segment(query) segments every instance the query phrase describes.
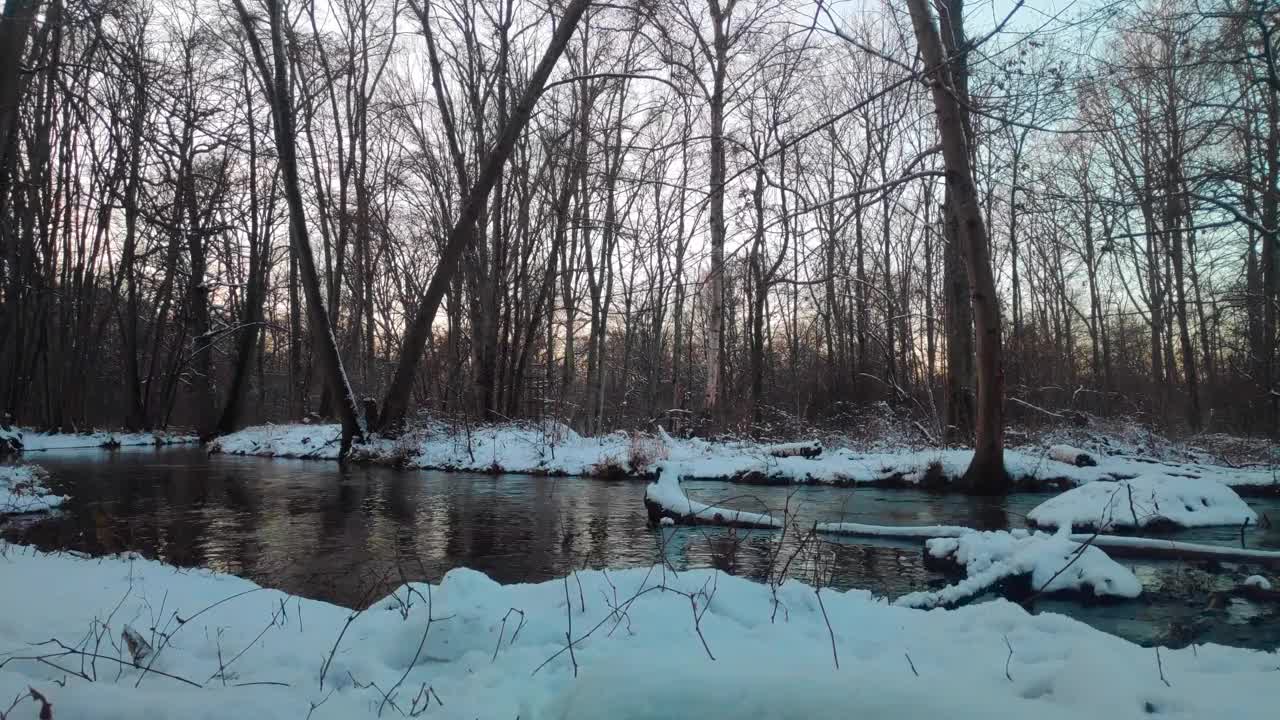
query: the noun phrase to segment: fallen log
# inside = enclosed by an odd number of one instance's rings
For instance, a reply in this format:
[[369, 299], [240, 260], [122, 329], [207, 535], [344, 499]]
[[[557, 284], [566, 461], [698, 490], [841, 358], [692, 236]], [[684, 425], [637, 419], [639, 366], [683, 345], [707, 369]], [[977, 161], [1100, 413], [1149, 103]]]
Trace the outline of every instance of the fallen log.
[[818, 440], [813, 441], [779, 444], [765, 446], [765, 451], [770, 455], [777, 458], [794, 457], [801, 457], [809, 459], [816, 458], [822, 454], [823, 448]]
[[778, 529], [783, 527], [783, 520], [779, 520], [766, 513], [756, 513], [719, 507], [691, 500], [681, 488], [679, 480], [681, 474], [677, 466], [663, 462], [656, 470], [655, 480], [646, 487], [644, 502], [650, 525], [659, 526], [666, 519], [675, 524], [686, 525], [715, 525], [729, 527], [760, 529]]
[[1177, 560], [1193, 560], [1250, 563], [1272, 568], [1280, 568], [1280, 551], [1252, 550], [1152, 538], [1108, 535], [1073, 534], [1069, 537], [1074, 542], [1091, 544], [1106, 550], [1108, 554], [1117, 557], [1138, 557]]

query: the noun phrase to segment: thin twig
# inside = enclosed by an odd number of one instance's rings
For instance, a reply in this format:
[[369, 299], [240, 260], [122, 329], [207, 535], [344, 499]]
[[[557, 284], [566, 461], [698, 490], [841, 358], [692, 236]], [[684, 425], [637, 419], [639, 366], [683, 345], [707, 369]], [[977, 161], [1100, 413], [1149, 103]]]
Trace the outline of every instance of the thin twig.
[[564, 590], [566, 605], [566, 611], [568, 622], [568, 628], [566, 632], [566, 640], [568, 644], [568, 648], [573, 666], [574, 677], [576, 678], [578, 674], [578, 666], [573, 648], [572, 631], [572, 607], [568, 591], [567, 576], [563, 577], [564, 585]]
[[836, 642], [833, 630], [820, 593], [820, 588], [816, 588], [815, 591], [820, 609], [827, 627], [831, 643], [834, 664], [836, 669], [839, 669], [839, 665]]

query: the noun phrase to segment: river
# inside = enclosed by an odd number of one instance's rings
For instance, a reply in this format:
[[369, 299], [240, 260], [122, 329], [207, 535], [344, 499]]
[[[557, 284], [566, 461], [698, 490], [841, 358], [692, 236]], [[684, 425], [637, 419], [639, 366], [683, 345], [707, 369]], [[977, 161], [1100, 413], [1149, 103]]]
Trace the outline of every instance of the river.
[[[786, 575], [843, 589], [858, 587], [889, 598], [946, 583], [945, 577], [924, 567], [920, 542], [833, 538], [807, 544], [800, 534], [703, 528], [648, 528], [642, 502], [644, 483], [571, 478], [408, 471], [366, 465], [341, 468], [333, 462], [210, 455], [196, 447], [33, 452], [25, 459], [47, 468], [53, 490], [73, 497], [58, 514], [20, 518], [3, 529], [5, 538], [51, 550], [73, 550], [95, 555], [132, 551], [182, 567], [201, 567], [246, 577], [264, 586], [352, 607], [367, 606], [405, 581], [437, 580], [452, 567], [471, 567], [505, 583], [546, 581], [582, 568], [638, 566], [665, 562], [674, 569], [711, 566], [759, 580], [785, 567]], [[1033, 610], [1061, 612], [1141, 644], [1215, 642], [1272, 649], [1280, 643], [1280, 620], [1273, 609], [1238, 600], [1210, 610], [1211, 592], [1230, 588], [1248, 568], [1211, 572], [1196, 563], [1129, 562], [1147, 589], [1138, 601], [1088, 606], [1060, 600], [1039, 600]], [[744, 509], [790, 510], [800, 527], [827, 519], [898, 525], [953, 524], [987, 529], [1023, 526], [1025, 514], [1046, 496], [1023, 493], [995, 500], [896, 489], [738, 486], [709, 482], [685, 482], [691, 497]], [[1177, 539], [1238, 545], [1239, 528], [1217, 528], [1180, 532]], [[1280, 527], [1245, 530], [1249, 547], [1280, 548]], [[1258, 498], [1249, 502], [1280, 525], [1280, 498]]]

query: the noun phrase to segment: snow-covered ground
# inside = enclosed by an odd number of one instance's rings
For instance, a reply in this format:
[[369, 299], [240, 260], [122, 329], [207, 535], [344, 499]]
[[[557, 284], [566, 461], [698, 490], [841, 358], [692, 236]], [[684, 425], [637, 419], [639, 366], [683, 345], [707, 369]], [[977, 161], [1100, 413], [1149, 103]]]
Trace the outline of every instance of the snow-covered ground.
[[38, 466], [28, 465], [0, 465], [0, 516], [48, 511], [62, 504], [66, 498], [62, 496], [51, 494], [44, 482], [45, 474]]
[[[943, 484], [963, 474], [972, 455], [969, 450], [884, 450], [866, 453], [843, 447], [827, 448], [815, 457], [784, 453], [812, 447], [812, 442], [778, 446], [735, 441], [721, 442], [622, 432], [589, 439], [562, 425], [487, 425], [469, 429], [434, 423], [393, 440], [376, 438], [354, 450], [357, 458], [427, 469], [616, 477], [649, 475], [662, 460], [678, 464], [682, 478], [725, 479], [751, 483], [914, 484]], [[1194, 463], [1169, 463], [1140, 456], [1089, 454], [1098, 464], [1084, 468], [1055, 458], [1072, 459], [1060, 446], [1006, 450], [1006, 467], [1015, 480], [1027, 486], [1050, 485], [1068, 487], [1098, 480], [1118, 480], [1138, 477], [1195, 479], [1250, 490], [1280, 489], [1280, 474], [1267, 467], [1239, 468]], [[233, 454], [327, 459], [336, 459], [339, 448], [340, 426], [299, 424], [255, 426], [214, 440], [212, 450]]]
[[1239, 524], [1257, 522], [1257, 515], [1230, 487], [1201, 478], [1156, 475], [1152, 474], [1116, 482], [1095, 482], [1071, 489], [1046, 501], [1032, 510], [1026, 519], [1037, 527], [1054, 529], [1062, 527], [1109, 532], [1114, 530], [1169, 526], [1181, 528]]
[[[390, 717], [573, 719], [728, 718], [1063, 719], [1085, 717], [1272, 718], [1279, 698], [1276, 654], [1206, 644], [1179, 650], [1142, 648], [1058, 614], [1032, 614], [1001, 600], [949, 611], [922, 611], [888, 605], [863, 591], [837, 592], [790, 582], [775, 588], [708, 570], [675, 573], [658, 568], [583, 572], [542, 584], [500, 586], [472, 570], [452, 570], [439, 585], [409, 584], [362, 613], [257, 587], [242, 579], [133, 559], [83, 559], [3, 545], [0, 568], [10, 592], [0, 593], [0, 699], [19, 698], [11, 717], [36, 717], [40, 706], [28, 696], [32, 688], [53, 704], [55, 718], [333, 718]], [[145, 654], [135, 668], [124, 635], [128, 632]]]
[[20, 444], [20, 449], [25, 452], [104, 447], [169, 445], [176, 444], [194, 444], [200, 442], [196, 436], [163, 432], [147, 432], [139, 433], [96, 431], [80, 433], [48, 433], [29, 430], [14, 429], [9, 431], [11, 438], [16, 437]]

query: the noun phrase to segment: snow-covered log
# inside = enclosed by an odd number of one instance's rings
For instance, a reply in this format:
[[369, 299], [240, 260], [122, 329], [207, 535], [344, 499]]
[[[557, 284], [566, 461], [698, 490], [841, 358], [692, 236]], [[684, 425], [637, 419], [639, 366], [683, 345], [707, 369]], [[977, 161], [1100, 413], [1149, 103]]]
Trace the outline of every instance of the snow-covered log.
[[938, 525], [914, 526], [891, 526], [846, 522], [828, 522], [816, 524], [817, 532], [858, 537], [873, 537], [899, 539], [918, 539], [955, 538], [967, 533], [976, 532], [972, 529], [960, 526]]
[[1067, 445], [1060, 444], [1051, 446], [1048, 450], [1049, 455], [1053, 460], [1078, 467], [1093, 467], [1098, 465], [1097, 460], [1090, 454], [1080, 449]]
[[691, 500], [679, 485], [679, 468], [671, 463], [660, 463], [656, 470], [656, 479], [647, 486], [644, 501], [650, 523], [654, 525], [663, 524], [663, 519], [670, 520], [676, 524], [695, 525], [715, 525], [733, 527], [774, 529], [783, 527], [783, 521], [766, 514], [749, 512], [714, 506]]
[[1247, 563], [1280, 569], [1280, 551], [1257, 550], [1177, 541], [1155, 538], [1078, 533], [1070, 535], [1072, 542], [1087, 543], [1104, 549], [1110, 555], [1116, 557], [1132, 557], [1178, 560], [1197, 560]]
[[935, 564], [951, 563], [964, 571], [966, 577], [957, 583], [935, 591], [915, 592], [899, 598], [895, 604], [916, 608], [953, 607], [1001, 584], [1014, 580], [1024, 582], [1024, 592], [1041, 593], [1080, 593], [1096, 598], [1133, 599], [1141, 593], [1142, 585], [1131, 571], [1115, 562], [1101, 549], [1082, 545], [1065, 536], [1016, 530], [1012, 531], [970, 532], [954, 538], [933, 539], [926, 542], [926, 560]]
[[792, 457], [815, 458], [822, 454], [823, 448], [820, 441], [812, 441], [768, 445], [763, 448], [768, 455], [779, 458]]

